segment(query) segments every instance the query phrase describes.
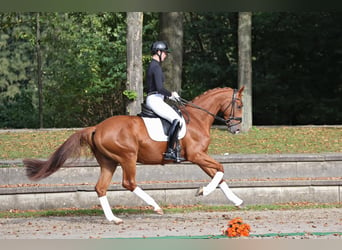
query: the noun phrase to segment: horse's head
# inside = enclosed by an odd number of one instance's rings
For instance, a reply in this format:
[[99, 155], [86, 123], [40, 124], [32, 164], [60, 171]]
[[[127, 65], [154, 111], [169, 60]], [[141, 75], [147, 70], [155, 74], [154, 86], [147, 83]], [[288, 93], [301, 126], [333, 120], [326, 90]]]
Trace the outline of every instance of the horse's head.
[[229, 132], [235, 134], [240, 132], [242, 120], [242, 105], [243, 107], [242, 98], [242, 93], [244, 89], [244, 86], [238, 90], [234, 89], [231, 99], [228, 104], [222, 106], [221, 112], [223, 112], [223, 116]]

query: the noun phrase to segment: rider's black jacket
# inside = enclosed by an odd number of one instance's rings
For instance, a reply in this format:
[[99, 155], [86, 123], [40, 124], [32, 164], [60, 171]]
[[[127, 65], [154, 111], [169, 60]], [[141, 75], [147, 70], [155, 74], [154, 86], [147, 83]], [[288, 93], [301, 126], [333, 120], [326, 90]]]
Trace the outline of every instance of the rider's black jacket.
[[146, 75], [146, 82], [147, 88], [146, 90], [148, 94], [151, 93], [159, 93], [165, 96], [169, 97], [171, 96], [171, 92], [164, 88], [164, 80], [165, 80], [163, 72], [161, 66], [159, 62], [153, 59], [152, 59], [148, 67]]

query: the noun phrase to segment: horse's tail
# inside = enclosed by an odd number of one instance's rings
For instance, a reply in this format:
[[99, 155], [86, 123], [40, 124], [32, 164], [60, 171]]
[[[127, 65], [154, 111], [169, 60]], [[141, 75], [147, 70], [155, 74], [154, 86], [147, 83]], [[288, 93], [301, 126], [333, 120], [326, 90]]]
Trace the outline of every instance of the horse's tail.
[[95, 127], [89, 127], [76, 132], [73, 134], [52, 154], [49, 159], [45, 161], [41, 160], [33, 159], [24, 159], [23, 162], [26, 169], [26, 174], [29, 179], [36, 181], [45, 178], [49, 176], [61, 168], [65, 162], [69, 159], [78, 159], [82, 151], [82, 147], [88, 145], [94, 151], [94, 146], [92, 136], [95, 131]]

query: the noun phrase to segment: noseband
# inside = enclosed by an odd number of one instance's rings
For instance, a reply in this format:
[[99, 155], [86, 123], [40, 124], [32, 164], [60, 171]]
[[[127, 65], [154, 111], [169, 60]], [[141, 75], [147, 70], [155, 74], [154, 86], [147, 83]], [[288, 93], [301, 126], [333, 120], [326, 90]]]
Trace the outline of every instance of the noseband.
[[[225, 122], [228, 128], [235, 126], [241, 123], [242, 121], [242, 117], [235, 117], [235, 109], [236, 101], [241, 99], [239, 98], [237, 98], [237, 89], [234, 89], [233, 96], [232, 95], [232, 100], [227, 106], [224, 110], [223, 113], [225, 113], [228, 108], [231, 107], [231, 110], [230, 115], [228, 119], [224, 119], [215, 115], [215, 119]], [[231, 124], [229, 123], [232, 121], [237, 121], [237, 123]]]
[[[203, 111], [210, 115], [214, 117], [214, 119], [225, 123], [226, 124], [228, 128], [238, 125], [242, 122], [242, 117], [235, 117], [235, 109], [236, 101], [241, 99], [239, 98], [237, 98], [237, 94], [238, 90], [236, 89], [234, 89], [232, 100], [227, 106], [224, 110], [223, 112], [224, 114], [227, 110], [227, 109], [231, 107], [231, 110], [230, 115], [228, 119], [225, 119], [214, 114], [205, 109], [201, 108], [201, 107], [194, 104], [182, 98], [180, 98], [180, 101], [183, 106], [185, 104], [193, 107]], [[237, 123], [231, 124], [229, 123], [232, 121], [237, 121]]]

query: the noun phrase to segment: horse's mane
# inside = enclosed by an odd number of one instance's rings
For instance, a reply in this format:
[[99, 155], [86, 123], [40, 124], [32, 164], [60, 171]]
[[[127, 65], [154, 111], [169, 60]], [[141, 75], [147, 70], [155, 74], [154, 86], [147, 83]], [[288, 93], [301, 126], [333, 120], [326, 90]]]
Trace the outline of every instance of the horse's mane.
[[203, 97], [212, 93], [213, 92], [215, 92], [223, 90], [223, 91], [227, 90], [231, 90], [231, 88], [230, 87], [226, 87], [220, 88], [222, 87], [216, 87], [218, 88], [211, 89], [206, 91], [200, 95], [194, 98], [193, 101], [195, 101]]

